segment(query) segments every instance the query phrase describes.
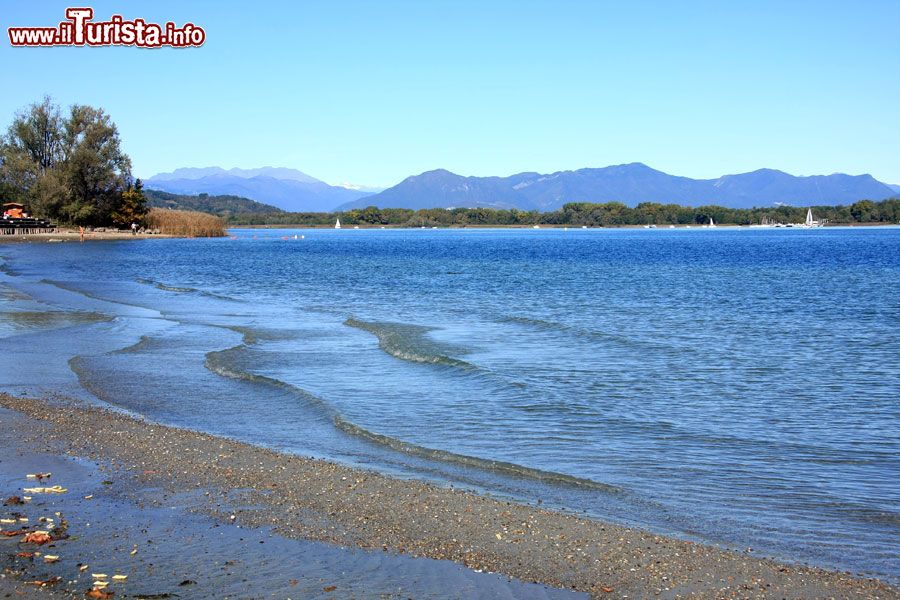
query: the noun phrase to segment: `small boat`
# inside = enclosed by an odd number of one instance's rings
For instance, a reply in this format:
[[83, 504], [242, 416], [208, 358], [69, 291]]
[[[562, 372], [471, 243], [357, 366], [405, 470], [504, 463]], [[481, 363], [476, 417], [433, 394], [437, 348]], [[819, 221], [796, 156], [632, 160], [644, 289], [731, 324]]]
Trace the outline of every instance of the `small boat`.
[[712, 217], [710, 217], [708, 228], [715, 228], [716, 226], [714, 222]]
[[341, 224], [339, 219], [340, 218], [336, 219], [336, 222], [334, 226], [335, 229], [341, 229]]
[[814, 220], [811, 209], [812, 208], [808, 208], [806, 219], [803, 225], [804, 228], [815, 228], [824, 226], [825, 221], [820, 221]]

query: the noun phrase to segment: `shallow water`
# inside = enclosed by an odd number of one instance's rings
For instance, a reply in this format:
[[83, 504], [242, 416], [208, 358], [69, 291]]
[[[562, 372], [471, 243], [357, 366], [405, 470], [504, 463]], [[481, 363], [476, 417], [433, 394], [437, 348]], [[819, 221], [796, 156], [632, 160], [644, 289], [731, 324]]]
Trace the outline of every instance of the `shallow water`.
[[[66, 588], [79, 596], [92, 586], [92, 573], [126, 574], [126, 582], [111, 582], [117, 597], [185, 597], [200, 599], [256, 598], [354, 598], [378, 600], [416, 598], [439, 600], [477, 599], [538, 600], [586, 599], [588, 595], [514, 580], [501, 575], [475, 572], [453, 562], [411, 557], [393, 553], [345, 548], [325, 543], [286, 539], [265, 529], [245, 528], [238, 522], [226, 525], [201, 513], [208, 509], [202, 497], [187, 493], [172, 496], [154, 488], [132, 488], [118, 473], [66, 457], [23, 451], [16, 440], [0, 439], [0, 491], [4, 497], [36, 484], [25, 477], [27, 473], [53, 473], [52, 482], [68, 489], [67, 495], [34, 495], [32, 502], [17, 508], [33, 524], [41, 517], [52, 517], [59, 511], [69, 523], [69, 538], [43, 547], [44, 553], [61, 557], [55, 564], [13, 558], [12, 564], [27, 571], [24, 580], [43, 580], [60, 575]], [[7, 430], [26, 426], [22, 418], [0, 408], [0, 426]], [[14, 540], [0, 539], [0, 551], [19, 549]], [[237, 497], [233, 506], [221, 507], [222, 511], [244, 508]], [[0, 507], [0, 514], [7, 517], [12, 509]], [[77, 568], [84, 563], [90, 567], [83, 574]]]
[[235, 231], [236, 239], [0, 246], [0, 354], [23, 367], [0, 374], [0, 389], [17, 392], [58, 392], [112, 405], [168, 422], [410, 477], [426, 477], [688, 537], [897, 579], [900, 575], [900, 276], [900, 228], [807, 230], [258, 230]]

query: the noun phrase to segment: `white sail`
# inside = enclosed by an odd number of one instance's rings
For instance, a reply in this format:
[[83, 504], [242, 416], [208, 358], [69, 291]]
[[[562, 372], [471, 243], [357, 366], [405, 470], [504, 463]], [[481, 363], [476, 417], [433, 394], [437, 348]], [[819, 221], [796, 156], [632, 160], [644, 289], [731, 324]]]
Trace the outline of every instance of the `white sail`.
[[335, 220], [337, 221], [336, 222], [334, 228], [337, 229], [341, 229], [341, 224], [339, 218]]
[[716, 227], [716, 226], [712, 217], [710, 217], [709, 227]]
[[811, 208], [808, 208], [805, 224], [808, 228], [809, 227], [813, 226], [814, 222], [813, 217], [811, 210]]

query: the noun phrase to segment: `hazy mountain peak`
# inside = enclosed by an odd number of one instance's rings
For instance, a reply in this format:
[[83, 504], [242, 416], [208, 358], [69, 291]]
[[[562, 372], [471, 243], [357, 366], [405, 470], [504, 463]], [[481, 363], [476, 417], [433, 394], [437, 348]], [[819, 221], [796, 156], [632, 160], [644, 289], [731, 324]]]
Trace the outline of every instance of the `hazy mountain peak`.
[[320, 181], [296, 169], [281, 167], [275, 167], [267, 166], [249, 169], [236, 168], [226, 169], [216, 166], [198, 168], [180, 168], [168, 173], [161, 173], [153, 176], [146, 181], [153, 182], [169, 181], [183, 179], [193, 180], [216, 176], [228, 176], [248, 179], [259, 176], [265, 176], [283, 180], [299, 181], [307, 183], [315, 183]]
[[290, 168], [266, 166], [252, 169], [232, 168], [227, 170], [220, 167], [183, 168], [153, 176], [145, 181], [146, 188], [160, 190], [174, 194], [191, 195], [201, 194], [238, 196], [275, 206], [286, 211], [307, 212], [330, 211], [340, 204], [366, 196], [371, 192], [329, 185], [298, 170]]
[[485, 206], [529, 210], [554, 210], [569, 202], [603, 202], [618, 201], [633, 206], [642, 202], [670, 203], [693, 206], [713, 204], [737, 208], [780, 204], [805, 205], [848, 203], [865, 198], [880, 200], [895, 194], [896, 190], [867, 175], [853, 176], [838, 174], [823, 176], [797, 177], [779, 170], [768, 168], [706, 180], [670, 175], [639, 162], [543, 174], [526, 172], [506, 177], [465, 177], [440, 168], [406, 178], [401, 183], [378, 194], [340, 206], [344, 210], [369, 205], [400, 208], [465, 207]]

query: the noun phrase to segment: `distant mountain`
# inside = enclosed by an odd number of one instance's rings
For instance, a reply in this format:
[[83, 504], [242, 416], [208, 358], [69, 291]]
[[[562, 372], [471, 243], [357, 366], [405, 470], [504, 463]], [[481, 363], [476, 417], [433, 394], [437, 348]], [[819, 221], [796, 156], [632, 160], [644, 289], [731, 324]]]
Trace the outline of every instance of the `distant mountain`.
[[800, 177], [769, 169], [705, 180], [670, 175], [639, 163], [600, 168], [591, 168], [547, 174], [521, 173], [507, 177], [465, 177], [440, 169], [413, 176], [380, 193], [343, 204], [339, 210], [375, 205], [383, 208], [484, 207], [547, 211], [557, 209], [567, 202], [600, 202], [619, 201], [631, 206], [644, 202], [673, 203], [690, 206], [713, 204], [735, 208], [745, 208], [777, 204], [816, 205], [847, 203], [862, 199], [880, 200], [895, 194], [893, 189], [868, 175], [853, 176], [841, 174], [822, 176]]
[[168, 173], [161, 173], [150, 178], [155, 181], [167, 181], [183, 179], [199, 179], [207, 177], [224, 175], [243, 178], [251, 178], [259, 176], [263, 176], [309, 183], [316, 183], [320, 181], [296, 169], [276, 167], [264, 167], [253, 169], [232, 168], [228, 170], [215, 166], [202, 168], [180, 168]]
[[886, 184], [895, 192], [896, 192], [900, 193], [900, 184]]
[[458, 206], [477, 206], [497, 208], [510, 208], [517, 205], [521, 197], [504, 178], [494, 177], [464, 177], [441, 169], [408, 178], [399, 184], [380, 193], [342, 206], [341, 208], [362, 207], [376, 204], [381, 207], [404, 208], [428, 208]]
[[226, 195], [209, 195], [205, 193], [198, 195], [181, 195], [157, 190], [145, 189], [144, 192], [150, 207], [190, 210], [204, 212], [224, 217], [234, 214], [247, 213], [267, 214], [284, 212], [275, 206], [264, 204], [242, 197]]
[[155, 175], [144, 182], [146, 188], [177, 194], [194, 196], [203, 193], [219, 196], [237, 196], [268, 204], [290, 212], [325, 212], [333, 210], [339, 205], [367, 196], [370, 192], [329, 185], [295, 169], [268, 167], [253, 169], [223, 169], [219, 167], [183, 168], [172, 172]]
[[384, 187], [379, 187], [360, 184], [356, 184], [348, 182], [337, 183], [335, 187], [340, 187], [352, 190], [371, 193], [372, 194], [380, 192], [384, 190]]

